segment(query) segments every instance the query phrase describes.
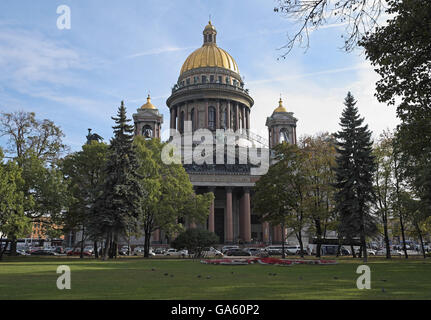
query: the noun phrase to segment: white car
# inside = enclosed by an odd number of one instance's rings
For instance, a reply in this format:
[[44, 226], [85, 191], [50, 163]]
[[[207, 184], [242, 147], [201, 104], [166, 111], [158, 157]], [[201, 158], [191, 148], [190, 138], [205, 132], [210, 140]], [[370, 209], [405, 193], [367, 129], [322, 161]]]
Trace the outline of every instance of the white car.
[[183, 257], [188, 255], [188, 250], [183, 250], [177, 251], [179, 250], [171, 248], [164, 252], [165, 257], [166, 256], [183, 256]]
[[[144, 247], [135, 247], [133, 251], [133, 255], [136, 256], [140, 255], [144, 255], [145, 251]], [[149, 250], [149, 256], [155, 256], [155, 254], [152, 249], [151, 247]]]
[[202, 256], [205, 257], [222, 257], [225, 255], [222, 252], [212, 247], [208, 248], [205, 248], [202, 252]]

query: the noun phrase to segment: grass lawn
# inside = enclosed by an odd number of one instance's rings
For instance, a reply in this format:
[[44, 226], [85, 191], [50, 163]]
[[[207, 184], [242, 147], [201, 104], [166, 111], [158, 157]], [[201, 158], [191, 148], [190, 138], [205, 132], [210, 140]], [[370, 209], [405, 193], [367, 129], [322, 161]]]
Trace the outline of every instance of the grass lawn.
[[[388, 262], [383, 258], [371, 258], [369, 265], [371, 269], [371, 290], [357, 290], [356, 285], [356, 267], [363, 263], [358, 259], [340, 258], [338, 265], [296, 265], [288, 267], [256, 265], [239, 266], [207, 265], [187, 259], [147, 259], [133, 257], [122, 258], [112, 261], [97, 261], [88, 258], [84, 259], [60, 257], [6, 257], [0, 264], [0, 300], [11, 299], [183, 299], [187, 300], [196, 299], [329, 299], [431, 299], [431, 259], [425, 260], [414, 258], [406, 261], [397, 257]], [[72, 290], [58, 290], [56, 286], [57, 275], [56, 270], [59, 265], [68, 265], [71, 269]]]

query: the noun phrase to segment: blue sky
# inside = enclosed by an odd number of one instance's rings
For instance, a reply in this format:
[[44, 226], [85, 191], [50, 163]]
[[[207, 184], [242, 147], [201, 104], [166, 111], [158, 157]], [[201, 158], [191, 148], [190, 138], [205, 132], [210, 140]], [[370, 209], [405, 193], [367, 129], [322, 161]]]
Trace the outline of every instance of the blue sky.
[[[294, 30], [295, 24], [273, 11], [275, 2], [264, 0], [222, 0], [214, 1], [184, 0], [72, 1], [43, 1], [1, 0], [0, 8], [0, 111], [12, 112], [16, 110], [35, 111], [38, 118], [48, 118], [60, 126], [66, 135], [65, 142], [77, 151], [85, 141], [88, 127], [109, 140], [112, 134], [113, 117], [121, 100], [125, 101], [129, 117], [146, 101], [147, 93], [151, 93], [152, 101], [164, 115], [164, 129], [168, 130], [169, 116], [165, 101], [178, 77], [183, 62], [191, 52], [202, 45], [202, 31], [208, 21], [209, 15], [218, 32], [217, 44], [233, 56], [255, 102], [251, 115], [252, 130], [266, 136], [265, 120], [273, 111], [281, 94], [288, 110], [294, 112], [298, 120], [298, 134], [312, 134], [325, 131], [336, 132], [346, 93], [350, 90], [357, 99], [360, 112], [376, 136], [384, 129], [396, 127], [395, 108], [379, 104], [374, 97], [374, 83], [378, 78], [359, 50], [349, 53], [341, 51], [343, 26], [332, 25], [311, 34], [311, 47], [306, 51], [297, 47], [284, 59], [277, 60], [281, 52], [277, 50], [286, 42], [286, 32]], [[64, 4], [71, 8], [71, 30], [57, 29], [57, 7]]]

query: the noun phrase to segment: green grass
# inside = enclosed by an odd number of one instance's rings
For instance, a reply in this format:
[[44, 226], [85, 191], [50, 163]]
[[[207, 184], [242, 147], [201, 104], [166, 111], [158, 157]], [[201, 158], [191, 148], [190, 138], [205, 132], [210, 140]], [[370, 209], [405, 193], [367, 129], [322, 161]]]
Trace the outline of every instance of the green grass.
[[[405, 260], [398, 258], [388, 261], [382, 258], [371, 258], [369, 265], [371, 269], [371, 290], [357, 290], [356, 285], [356, 267], [362, 263], [359, 259], [341, 258], [338, 265], [297, 265], [288, 267], [256, 265], [240, 266], [205, 265], [188, 259], [162, 259], [122, 258], [111, 261], [98, 261], [91, 259], [84, 259], [56, 257], [6, 257], [0, 264], [0, 300], [11, 299], [183, 299], [187, 300], [196, 299], [359, 299], [431, 299], [431, 261], [416, 259]], [[59, 265], [68, 265], [71, 269], [72, 290], [58, 290], [56, 286], [57, 275], [56, 270]], [[275, 277], [268, 273], [276, 273]]]

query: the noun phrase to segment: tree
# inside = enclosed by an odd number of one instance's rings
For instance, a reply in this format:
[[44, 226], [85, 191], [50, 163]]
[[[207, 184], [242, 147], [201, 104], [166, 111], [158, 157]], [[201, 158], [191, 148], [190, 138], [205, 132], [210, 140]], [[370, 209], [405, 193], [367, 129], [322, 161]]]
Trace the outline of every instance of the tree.
[[262, 216], [262, 220], [270, 222], [273, 225], [281, 225], [282, 231], [282, 251], [283, 258], [285, 257], [284, 242], [285, 244], [284, 231], [286, 227], [292, 228], [299, 242], [301, 255], [303, 256], [303, 249], [302, 232], [308, 221], [306, 206], [306, 194], [307, 182], [305, 174], [305, 154], [295, 145], [290, 145], [284, 142], [275, 147], [275, 159], [276, 163], [271, 166], [266, 174], [261, 177], [256, 183], [253, 201], [254, 212]]
[[385, 26], [379, 27], [372, 33], [363, 38], [359, 44], [366, 49], [366, 55], [381, 78], [376, 85], [376, 95], [379, 101], [393, 105], [397, 105], [397, 114], [401, 121], [397, 134], [397, 142], [401, 156], [400, 161], [410, 165], [405, 167], [405, 175], [413, 178], [412, 185], [426, 206], [431, 210], [431, 147], [431, 27], [431, 2], [427, 0], [389, 0], [387, 13], [393, 16]]
[[309, 43], [309, 36], [311, 32], [326, 25], [337, 24], [346, 25], [345, 32], [342, 36], [344, 39], [344, 49], [350, 51], [356, 47], [359, 39], [364, 35], [373, 30], [378, 24], [378, 20], [385, 8], [386, 0], [341, 0], [337, 1], [325, 0], [278, 0], [278, 6], [273, 10], [298, 23], [299, 27], [293, 34], [293, 36], [288, 36], [288, 42], [279, 49], [285, 50], [282, 56], [284, 59], [296, 44], [303, 45], [308, 49]]
[[[3, 254], [7, 247], [9, 242], [16, 240], [16, 239], [29, 233], [31, 229], [31, 220], [25, 215], [24, 208], [32, 205], [32, 199], [26, 199], [23, 193], [21, 186], [23, 182], [21, 175], [22, 171], [13, 159], [5, 164], [2, 163], [3, 159], [3, 154], [0, 148], [0, 261], [2, 258]], [[3, 238], [4, 234], [7, 238], [3, 247]]]
[[30, 152], [39, 159], [41, 159], [45, 162], [51, 162], [59, 159], [61, 153], [68, 149], [62, 142], [64, 135], [60, 127], [56, 126], [52, 121], [47, 119], [41, 120], [36, 119], [34, 112], [17, 111], [12, 113], [0, 113], [0, 136], [6, 136], [8, 139], [8, 146], [7, 153], [16, 158], [21, 166], [21, 160]]
[[312, 220], [309, 231], [314, 231], [317, 241], [316, 256], [320, 258], [321, 246], [322, 242], [326, 235], [326, 229], [335, 230], [334, 202], [333, 204], [335, 175], [333, 169], [335, 165], [335, 143], [333, 137], [326, 133], [313, 136], [305, 136], [300, 139], [300, 146], [306, 156], [304, 161], [307, 182], [307, 189], [306, 206], [308, 215]]
[[380, 136], [380, 138], [374, 147], [373, 154], [376, 160], [376, 169], [374, 179], [374, 188], [375, 200], [374, 205], [376, 209], [376, 215], [380, 218], [383, 228], [383, 233], [386, 250], [386, 258], [389, 259], [391, 258], [390, 242], [389, 237], [388, 223], [392, 216], [396, 206], [396, 202], [393, 201], [395, 193], [394, 168], [394, 150], [393, 146], [394, 142], [394, 136], [391, 132], [385, 131]]
[[171, 242], [172, 247], [179, 250], [186, 249], [190, 252], [193, 252], [195, 258], [201, 257], [204, 249], [218, 243], [219, 242], [219, 238], [215, 233], [205, 230], [197, 228], [193, 228], [185, 231], [179, 234], [176, 239]]
[[349, 91], [344, 103], [346, 107], [343, 111], [340, 124], [342, 129], [334, 135], [337, 139], [336, 148], [338, 155], [336, 161], [337, 165], [335, 169], [336, 175], [336, 185], [337, 190], [335, 195], [336, 209], [340, 216], [340, 224], [339, 229], [340, 235], [350, 240], [359, 235], [360, 238], [364, 262], [367, 263], [367, 257], [366, 236], [375, 233], [376, 229], [373, 218], [370, 214], [370, 204], [374, 200], [373, 187], [373, 177], [375, 170], [375, 163], [372, 154], [372, 150], [371, 133], [368, 129], [367, 125], [362, 126], [364, 119], [360, 118], [353, 95]]
[[[25, 215], [35, 222], [40, 222], [47, 230], [55, 228], [55, 222], [58, 223], [61, 217], [61, 212], [67, 204], [67, 200], [66, 185], [63, 181], [61, 172], [57, 169], [57, 162], [62, 152], [66, 151], [67, 147], [61, 142], [64, 135], [60, 128], [51, 121], [47, 119], [41, 120], [36, 119], [34, 112], [28, 112], [19, 111], [11, 113], [0, 113], [0, 136], [4, 136], [8, 138], [7, 154], [14, 159], [18, 165], [22, 170], [22, 176], [24, 183], [20, 185], [24, 195], [27, 199], [26, 204], [34, 203], [32, 206], [24, 208]], [[11, 255], [16, 254], [16, 240], [11, 241]], [[11, 235], [12, 239], [17, 239], [17, 236]], [[35, 202], [30, 201], [30, 196]]]
[[152, 233], [157, 230], [164, 231], [166, 234], [171, 235], [183, 231], [183, 226], [177, 222], [180, 220], [186, 220], [203, 223], [208, 216], [210, 205], [214, 198], [213, 193], [208, 193], [200, 195], [195, 194], [189, 178], [181, 164], [164, 164], [161, 160], [161, 154], [163, 147], [167, 144], [161, 143], [159, 139], [151, 139], [147, 140], [140, 136], [134, 137], [137, 150], [139, 166], [140, 183], [145, 196], [141, 198], [139, 224], [142, 228], [145, 236], [144, 249], [144, 256], [149, 257], [150, 240]]
[[105, 237], [104, 260], [108, 257], [113, 258], [117, 253], [117, 245], [119, 236], [124, 233], [127, 226], [130, 226], [130, 221], [136, 221], [140, 214], [140, 203], [141, 199], [144, 195], [139, 179], [138, 169], [139, 165], [136, 155], [136, 148], [133, 143], [134, 127], [128, 124], [131, 120], [126, 118], [126, 109], [122, 101], [118, 110], [117, 117], [112, 117], [116, 124], [113, 128], [114, 130], [114, 136], [111, 140], [106, 167], [105, 178], [98, 196], [93, 207], [92, 228]]
[[81, 245], [81, 259], [83, 257], [84, 242], [88, 236], [94, 241], [95, 256], [98, 257], [98, 242], [101, 238], [97, 231], [90, 228], [93, 215], [93, 207], [101, 191], [102, 184], [105, 180], [105, 172], [108, 150], [108, 145], [97, 141], [93, 141], [82, 146], [82, 150], [71, 154], [64, 158], [62, 162], [62, 170], [66, 180], [68, 181], [68, 191], [73, 196], [73, 200], [64, 218], [65, 230], [71, 231], [75, 231], [79, 228], [82, 232]]

